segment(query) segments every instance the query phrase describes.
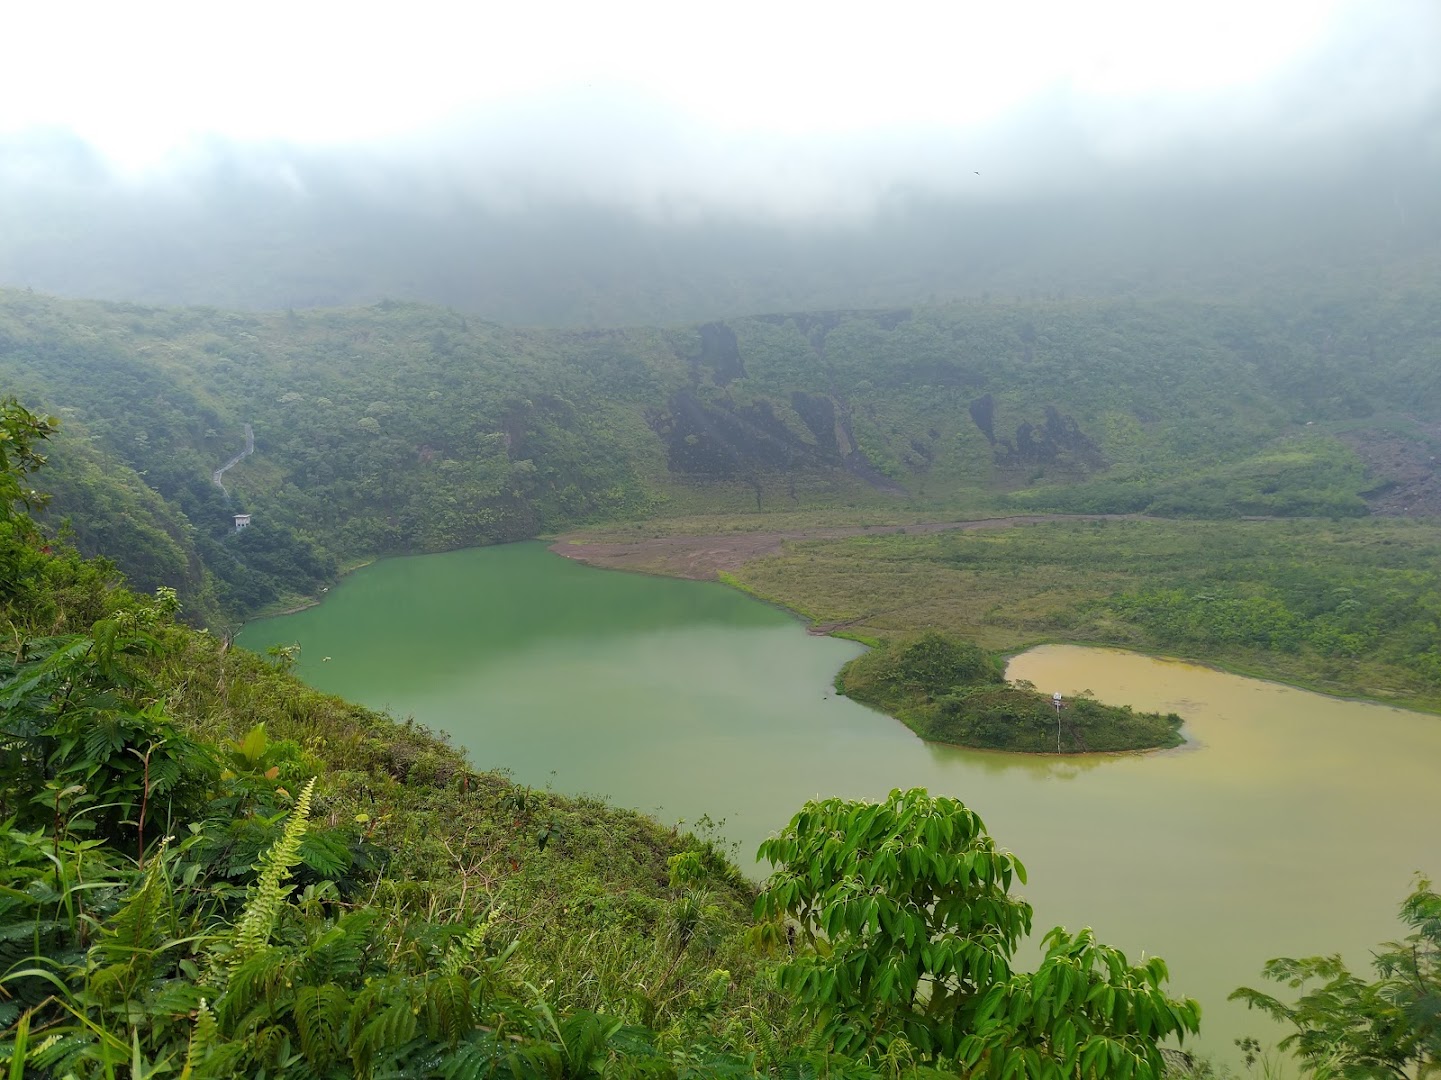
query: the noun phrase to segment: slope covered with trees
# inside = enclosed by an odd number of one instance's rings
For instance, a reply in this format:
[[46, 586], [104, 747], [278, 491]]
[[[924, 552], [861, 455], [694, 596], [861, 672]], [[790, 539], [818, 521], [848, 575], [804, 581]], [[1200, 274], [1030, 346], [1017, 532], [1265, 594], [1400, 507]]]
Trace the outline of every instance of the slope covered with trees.
[[[262, 315], [55, 300], [23, 292], [0, 293], [0, 380], [65, 419], [70, 444], [57, 454], [51, 519], [73, 518], [84, 551], [107, 551], [143, 582], [169, 575], [201, 616], [248, 613], [315, 594], [343, 566], [384, 554], [516, 540], [580, 523], [697, 510], [764, 511], [823, 506], [882, 506], [918, 515], [994, 506], [1206, 516], [1364, 514], [1390, 481], [1364, 452], [1375, 438], [1423, 463], [1434, 452], [1441, 410], [1441, 305], [1431, 291], [1350, 289], [1289, 300], [972, 302], [932, 308], [762, 316], [670, 329], [586, 332], [509, 329], [452, 312], [389, 302], [358, 310]], [[245, 423], [254, 425], [256, 452], [226, 474], [227, 494], [211, 482], [211, 472], [241, 447]], [[231, 515], [251, 512], [252, 526], [237, 534]]]

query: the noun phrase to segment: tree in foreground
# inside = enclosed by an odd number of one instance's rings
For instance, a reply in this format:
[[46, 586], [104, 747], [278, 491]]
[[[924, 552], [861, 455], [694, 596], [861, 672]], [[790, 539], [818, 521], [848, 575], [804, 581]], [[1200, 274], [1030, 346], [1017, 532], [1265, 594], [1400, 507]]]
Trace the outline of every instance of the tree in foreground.
[[1088, 928], [1074, 935], [1059, 927], [1044, 936], [1045, 956], [1035, 973], [1014, 972], [1011, 960], [1031, 929], [1032, 908], [1009, 890], [1026, 876], [1019, 859], [998, 849], [979, 817], [957, 800], [916, 790], [895, 791], [880, 804], [830, 799], [806, 804], [781, 834], [762, 843], [759, 854], [776, 868], [757, 904], [757, 914], [777, 929], [787, 917], [801, 937], [779, 976], [800, 1009], [815, 1016], [837, 1052], [858, 1055], [907, 1053], [967, 1075], [1001, 1078], [1113, 1077], [1158, 1080], [1166, 1070], [1160, 1043], [1199, 1031], [1199, 1005], [1166, 995], [1167, 968], [1159, 957], [1133, 966], [1120, 951], [1099, 943]]
[[1412, 931], [1404, 940], [1382, 944], [1373, 961], [1379, 978], [1370, 982], [1350, 972], [1339, 955], [1298, 959], [1280, 958], [1269, 961], [1262, 970], [1266, 978], [1304, 992], [1292, 1005], [1253, 988], [1241, 987], [1230, 996], [1277, 1019], [1292, 1029], [1278, 1045], [1293, 1054], [1310, 1074], [1322, 1080], [1441, 1077], [1441, 897], [1423, 877], [1401, 905], [1401, 919]]
[[38, 416], [29, 412], [12, 397], [0, 398], [0, 522], [11, 520], [17, 506], [23, 510], [43, 504], [44, 497], [27, 485], [27, 476], [43, 465], [46, 459], [39, 451], [40, 443], [56, 431], [57, 422], [54, 418]]

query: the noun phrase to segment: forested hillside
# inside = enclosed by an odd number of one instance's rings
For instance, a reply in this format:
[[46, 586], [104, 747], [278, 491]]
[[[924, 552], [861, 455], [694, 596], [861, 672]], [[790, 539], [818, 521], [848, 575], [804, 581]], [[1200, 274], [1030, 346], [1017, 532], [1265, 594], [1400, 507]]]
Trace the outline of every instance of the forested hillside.
[[[1420, 287], [1376, 293], [1353, 285], [1345, 292], [1221, 303], [1121, 300], [977, 301], [928, 308], [758, 316], [687, 327], [606, 331], [515, 330], [442, 309], [386, 302], [359, 310], [260, 314], [58, 300], [24, 292], [0, 292], [0, 382], [62, 419], [47, 521], [69, 520], [82, 550], [108, 553], [142, 584], [174, 583], [203, 619], [252, 612], [314, 594], [345, 565], [382, 555], [513, 540], [582, 523], [705, 509], [750, 512], [821, 506], [880, 506], [920, 516], [997, 506], [1195, 516], [1366, 514], [1370, 507], [1419, 513], [1439, 505], [1433, 457], [1441, 450], [1441, 298]], [[215, 485], [211, 473], [243, 447], [245, 423], [253, 424], [256, 450]], [[236, 532], [233, 514], [252, 513], [250, 528]]]

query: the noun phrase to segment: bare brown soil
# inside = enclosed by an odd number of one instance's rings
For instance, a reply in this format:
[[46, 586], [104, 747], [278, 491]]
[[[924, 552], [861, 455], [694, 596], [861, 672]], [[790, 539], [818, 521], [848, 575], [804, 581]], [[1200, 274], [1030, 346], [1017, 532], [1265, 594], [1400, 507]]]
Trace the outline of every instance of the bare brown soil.
[[621, 541], [589, 541], [580, 532], [561, 536], [550, 546], [554, 553], [594, 566], [699, 580], [711, 580], [721, 571], [733, 571], [760, 557], [778, 553], [786, 541], [833, 539], [855, 536], [901, 533], [919, 534], [945, 531], [995, 529], [1057, 521], [1134, 520], [1141, 515], [1074, 515], [1038, 514], [958, 521], [928, 522], [919, 524], [842, 527], [821, 527], [765, 532], [749, 532], [713, 535], [641, 538]]
[[1422, 440], [1405, 438], [1386, 432], [1366, 431], [1343, 436], [1366, 464], [1372, 475], [1382, 481], [1365, 497], [1372, 513], [1379, 516], [1441, 517], [1441, 424], [1423, 422], [1410, 417], [1421, 427]]

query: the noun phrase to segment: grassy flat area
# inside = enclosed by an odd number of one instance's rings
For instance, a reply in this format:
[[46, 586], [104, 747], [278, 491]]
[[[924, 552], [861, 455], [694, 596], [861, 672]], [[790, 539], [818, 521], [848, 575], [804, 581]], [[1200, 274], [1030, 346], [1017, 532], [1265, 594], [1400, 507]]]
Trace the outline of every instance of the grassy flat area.
[[596, 541], [623, 541], [638, 538], [660, 538], [799, 531], [820, 529], [921, 524], [942, 520], [961, 521], [996, 517], [1015, 512], [969, 503], [935, 505], [893, 498], [873, 505], [741, 511], [730, 513], [678, 513], [640, 521], [591, 524], [574, 530], [569, 535]]
[[1000, 530], [871, 536], [786, 543], [782, 553], [750, 562], [726, 578], [757, 596], [783, 604], [835, 632], [869, 641], [926, 628], [947, 630], [992, 649], [1013, 650], [1046, 640], [1107, 644], [1197, 659], [1334, 693], [1376, 698], [1415, 707], [1441, 711], [1441, 528], [1434, 522], [1371, 519], [1355, 521], [1103, 521], [1046, 523]]

